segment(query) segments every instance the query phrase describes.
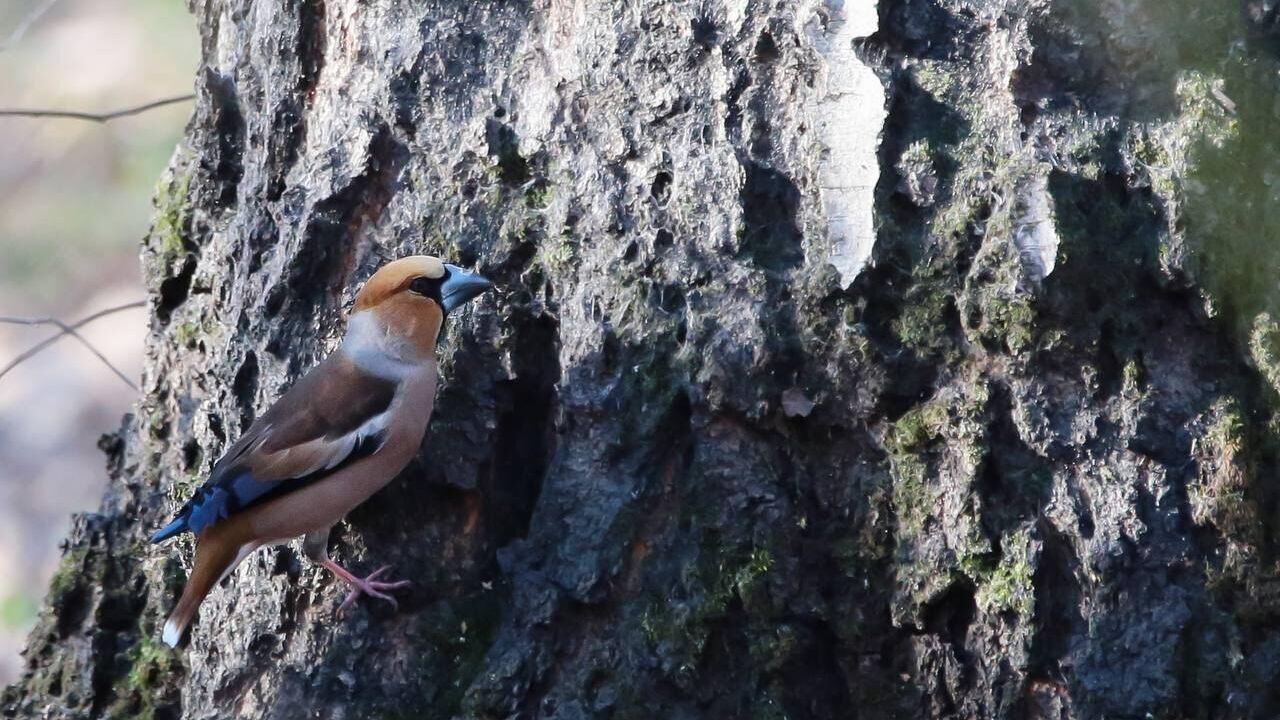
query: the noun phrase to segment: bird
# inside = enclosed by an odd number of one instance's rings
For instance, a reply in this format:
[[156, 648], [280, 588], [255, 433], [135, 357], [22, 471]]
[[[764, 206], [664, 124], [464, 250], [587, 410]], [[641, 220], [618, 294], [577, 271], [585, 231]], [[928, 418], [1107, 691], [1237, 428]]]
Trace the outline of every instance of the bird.
[[345, 610], [362, 594], [396, 602], [387, 592], [410, 584], [381, 579], [388, 566], [361, 578], [332, 560], [326, 552], [330, 529], [345, 515], [386, 485], [406, 467], [420, 449], [434, 404], [438, 375], [436, 342], [448, 314], [492, 287], [490, 280], [433, 256], [418, 255], [393, 260], [378, 268], [357, 294], [339, 347], [295, 383], [226, 450], [203, 483], [168, 524], [153, 533], [151, 543], [160, 543], [186, 532], [195, 534], [195, 560], [183, 592], [163, 626], [162, 641], [176, 648], [208, 593], [255, 549], [303, 537], [304, 554], [352, 587], [338, 612]]

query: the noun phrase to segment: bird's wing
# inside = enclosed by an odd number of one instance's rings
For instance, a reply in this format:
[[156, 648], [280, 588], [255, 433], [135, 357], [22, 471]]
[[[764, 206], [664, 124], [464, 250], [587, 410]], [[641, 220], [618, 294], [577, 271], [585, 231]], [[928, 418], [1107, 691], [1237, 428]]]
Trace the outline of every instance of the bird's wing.
[[345, 357], [336, 353], [297, 382], [237, 441], [215, 465], [209, 477], [170, 523], [153, 535], [153, 543], [187, 530], [197, 533], [227, 517], [321, 479], [349, 463], [377, 452], [384, 441], [398, 382], [367, 374]]

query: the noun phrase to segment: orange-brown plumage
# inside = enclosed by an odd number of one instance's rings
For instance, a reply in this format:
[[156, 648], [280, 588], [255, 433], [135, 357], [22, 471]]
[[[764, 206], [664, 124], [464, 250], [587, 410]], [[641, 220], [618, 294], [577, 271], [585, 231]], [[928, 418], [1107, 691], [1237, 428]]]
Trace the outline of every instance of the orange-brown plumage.
[[377, 273], [368, 280], [356, 296], [353, 313], [377, 307], [392, 297], [403, 292], [413, 280], [419, 277], [438, 279], [444, 275], [446, 270], [443, 262], [433, 256], [411, 256], [393, 261], [381, 267]]
[[444, 319], [443, 311], [437, 303], [417, 296], [399, 292], [369, 311], [377, 317], [381, 325], [397, 336], [405, 338], [412, 347], [418, 358], [434, 357], [438, 335]]
[[376, 272], [359, 292], [341, 348], [296, 383], [233, 444], [214, 467], [209, 478], [173, 520], [152, 537], [158, 542], [187, 530], [197, 534], [197, 551], [192, 575], [164, 630], [164, 641], [176, 645], [208, 591], [246, 555], [258, 547], [306, 534], [306, 554], [355, 587], [344, 607], [360, 592], [391, 599], [379, 591], [403, 585], [356, 577], [328, 558], [325, 546], [330, 526], [390, 481], [416, 454], [431, 414], [437, 385], [436, 340], [447, 312], [489, 288], [488, 281], [430, 256], [416, 256], [391, 262]]

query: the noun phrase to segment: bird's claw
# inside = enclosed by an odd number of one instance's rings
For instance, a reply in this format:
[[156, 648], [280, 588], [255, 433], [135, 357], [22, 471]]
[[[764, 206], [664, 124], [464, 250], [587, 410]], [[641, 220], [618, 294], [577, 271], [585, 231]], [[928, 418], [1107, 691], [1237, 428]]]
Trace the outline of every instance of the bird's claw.
[[398, 609], [398, 603], [395, 598], [381, 591], [394, 590], [412, 585], [409, 580], [405, 580], [390, 582], [378, 581], [377, 578], [387, 571], [391, 569], [391, 565], [385, 565], [363, 579], [357, 578], [347, 582], [353, 587], [337, 611], [340, 615], [351, 607], [359, 597], [363, 594], [389, 601], [394, 609]]

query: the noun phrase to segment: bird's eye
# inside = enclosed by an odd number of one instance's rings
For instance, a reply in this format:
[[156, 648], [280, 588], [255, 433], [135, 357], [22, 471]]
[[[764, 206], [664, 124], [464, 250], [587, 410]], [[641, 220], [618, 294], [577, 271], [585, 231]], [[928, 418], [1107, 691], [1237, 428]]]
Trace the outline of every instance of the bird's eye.
[[424, 277], [420, 277], [413, 280], [409, 286], [410, 291], [421, 295], [428, 296], [432, 295], [434, 281]]

